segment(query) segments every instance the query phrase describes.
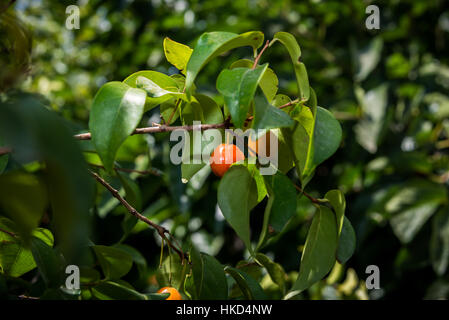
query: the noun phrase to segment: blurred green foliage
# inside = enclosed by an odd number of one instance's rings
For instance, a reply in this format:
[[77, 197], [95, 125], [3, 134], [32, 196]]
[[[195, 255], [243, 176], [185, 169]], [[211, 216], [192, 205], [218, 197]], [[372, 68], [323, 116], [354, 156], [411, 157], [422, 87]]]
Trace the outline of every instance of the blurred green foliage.
[[[108, 81], [121, 80], [135, 71], [149, 69], [171, 74], [179, 72], [164, 59], [162, 43], [165, 36], [193, 47], [200, 34], [207, 31], [226, 31], [239, 33], [260, 29], [269, 40], [278, 31], [292, 32], [301, 45], [303, 62], [307, 65], [310, 83], [316, 92], [319, 105], [328, 109], [342, 122], [343, 142], [336, 154], [317, 168], [315, 178], [308, 186], [309, 193], [320, 198], [330, 188], [340, 188], [346, 195], [347, 214], [357, 232], [356, 254], [343, 266], [337, 265], [328, 278], [314, 285], [303, 297], [314, 299], [365, 298], [379, 299], [404, 298], [448, 298], [449, 292], [449, 223], [448, 189], [449, 185], [449, 10], [443, 0], [376, 1], [381, 13], [381, 30], [366, 30], [365, 25], [367, 1], [283, 1], [251, 0], [245, 1], [125, 0], [105, 2], [99, 0], [77, 1], [81, 11], [80, 30], [65, 29], [65, 9], [75, 1], [17, 0], [14, 10], [32, 33], [32, 61], [29, 76], [19, 89], [43, 95], [51, 108], [67, 119], [73, 132], [86, 131], [91, 103], [100, 86]], [[169, 143], [167, 134], [130, 136], [119, 150], [117, 159], [124, 168], [161, 170], [161, 175], [126, 174], [126, 184], [118, 176], [107, 179], [148, 217], [170, 229], [186, 249], [190, 241], [201, 251], [216, 257], [220, 262], [232, 265], [243, 259], [243, 244], [228, 227], [217, 208], [217, 178], [209, 176], [208, 167], [186, 184], [182, 184], [180, 168], [169, 163]], [[154, 292], [157, 287], [154, 274], [159, 262], [159, 239], [144, 223], [134, 221], [107, 191], [97, 188], [97, 208], [89, 214], [92, 221], [92, 238], [98, 255], [102, 245], [127, 246], [127, 260], [136, 262], [124, 279], [140, 291]], [[298, 198], [298, 213], [290, 221], [286, 231], [268, 246], [266, 254], [283, 267], [293, 280], [298, 267], [301, 247], [289, 244], [304, 243], [314, 209], [307, 199]], [[270, 66], [279, 77], [280, 92], [293, 98], [296, 91], [295, 76], [282, 46], [273, 46], [264, 53], [261, 62], [274, 61]], [[218, 97], [215, 86], [219, 71], [241, 57], [252, 58], [250, 50], [238, 49], [211, 62], [198, 77], [197, 84], [202, 90]], [[366, 278], [365, 269], [371, 263], [380, 267], [382, 290], [366, 291], [362, 280]], [[262, 281], [262, 286], [272, 298], [279, 298], [269, 277], [248, 268], [241, 269]], [[263, 209], [262, 205], [252, 213], [251, 227], [261, 229]], [[142, 125], [159, 121], [158, 113], [154, 110], [145, 116]], [[99, 163], [96, 154], [85, 152], [86, 158], [90, 163]], [[83, 151], [93, 150], [89, 142], [80, 142]], [[39, 294], [41, 283], [30, 288], [30, 293]], [[112, 294], [110, 288], [102, 288], [96, 295]], [[11, 171], [20, 164], [9, 162], [5, 172]], [[98, 277], [94, 274], [85, 283], [93, 282]], [[2, 73], [5, 59], [2, 52]], [[68, 175], [68, 182], [76, 179]]]

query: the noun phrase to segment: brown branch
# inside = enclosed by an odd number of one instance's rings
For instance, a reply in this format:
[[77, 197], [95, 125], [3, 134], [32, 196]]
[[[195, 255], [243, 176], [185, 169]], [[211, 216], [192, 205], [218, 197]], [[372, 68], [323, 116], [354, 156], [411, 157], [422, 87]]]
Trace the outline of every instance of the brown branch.
[[7, 147], [0, 147], [0, 156], [6, 154], [11, 153], [12, 151], [12, 149]]
[[321, 205], [325, 203], [326, 202], [320, 201], [321, 200], [315, 198], [307, 193], [301, 188], [295, 184], [294, 185], [294, 186], [299, 192], [303, 194], [308, 198], [310, 199], [312, 203], [313, 203]]
[[165, 228], [153, 222], [146, 217], [141, 214], [133, 207], [120, 195], [118, 191], [96, 173], [89, 170], [90, 174], [111, 193], [127, 210], [131, 214], [137, 218], [150, 226], [156, 230], [161, 238], [166, 242], [168, 246], [174, 250], [180, 257], [182, 262], [187, 257], [181, 249], [176, 247], [169, 239], [166, 235], [167, 234], [171, 236], [170, 232]]
[[[135, 129], [131, 135], [140, 134], [160, 133], [164, 132], [168, 132], [178, 130], [185, 130], [189, 131], [196, 130], [204, 130], [224, 128], [228, 125], [227, 122], [224, 122], [219, 124], [202, 124], [198, 125], [172, 126], [163, 125], [147, 127], [139, 128]], [[80, 140], [91, 140], [91, 133], [87, 132], [89, 133], [84, 133], [75, 135], [74, 138]]]
[[252, 67], [253, 71], [255, 69], [264, 51], [269, 47], [270, 42], [268, 39], [265, 45], [257, 56], [254, 61], [254, 63]]
[[4, 229], [0, 228], [0, 232], [6, 233], [7, 234], [15, 238], [17, 238], [17, 235], [14, 233]]

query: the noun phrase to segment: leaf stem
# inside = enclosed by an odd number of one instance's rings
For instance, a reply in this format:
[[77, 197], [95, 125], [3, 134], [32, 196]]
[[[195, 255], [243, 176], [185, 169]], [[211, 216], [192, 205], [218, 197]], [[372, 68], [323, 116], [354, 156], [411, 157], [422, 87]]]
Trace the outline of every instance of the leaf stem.
[[252, 67], [252, 71], [253, 70], [256, 68], [259, 61], [264, 51], [269, 47], [270, 42], [268, 39], [265, 45], [257, 56], [254, 61], [254, 63]]

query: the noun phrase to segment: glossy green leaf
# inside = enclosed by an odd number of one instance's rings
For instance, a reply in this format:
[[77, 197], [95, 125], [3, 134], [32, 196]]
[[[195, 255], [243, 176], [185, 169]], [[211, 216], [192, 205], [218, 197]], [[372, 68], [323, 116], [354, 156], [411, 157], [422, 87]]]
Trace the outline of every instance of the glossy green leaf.
[[433, 219], [432, 228], [432, 234], [430, 244], [430, 256], [433, 268], [437, 274], [441, 276], [444, 275], [447, 269], [449, 261], [449, 216], [447, 207], [443, 207], [435, 216]]
[[347, 262], [351, 257], [353, 255], [356, 248], [356, 235], [351, 223], [350, 223], [349, 219], [345, 216], [343, 221], [342, 228], [340, 232], [336, 257], [339, 263], [343, 264]]
[[217, 89], [224, 97], [225, 105], [228, 109], [231, 115], [233, 123], [237, 128], [242, 128], [247, 117], [251, 101], [253, 100], [257, 87], [263, 76], [269, 64], [265, 64], [254, 69], [242, 68], [224, 69], [217, 78], [217, 84], [216, 82]]
[[[268, 101], [271, 102], [277, 93], [279, 82], [278, 78], [275, 73], [271, 68], [267, 68], [263, 74], [259, 82], [259, 86], [264, 94]], [[244, 59], [234, 61], [228, 69], [241, 68], [252, 68], [254, 62], [250, 60]]]
[[[0, 231], [0, 272], [13, 277], [18, 277], [35, 268], [36, 266], [31, 250], [25, 246], [21, 239]], [[53, 236], [49, 230], [41, 228], [38, 228], [32, 231], [32, 236], [41, 240], [49, 246], [53, 246]], [[17, 232], [14, 222], [4, 217], [0, 217], [0, 228], [13, 233]]]
[[203, 33], [198, 40], [187, 65], [186, 86], [187, 94], [190, 94], [191, 88], [197, 75], [204, 66], [214, 58], [225, 52], [238, 47], [247, 46], [251, 46], [255, 50], [263, 44], [264, 37], [263, 33], [256, 31], [250, 31], [252, 32], [247, 32], [240, 35], [228, 32], [213, 32]]
[[339, 122], [335, 118], [329, 111], [321, 107], [317, 107], [316, 121], [314, 131], [314, 150], [313, 167], [317, 166], [325, 160], [329, 158], [338, 148], [340, 144], [342, 137], [342, 129]]
[[355, 250], [356, 243], [356, 239], [355, 232], [349, 220], [345, 217], [346, 203], [345, 198], [343, 194], [340, 190], [331, 190], [326, 193], [325, 197], [329, 202], [332, 207], [336, 217], [337, 225], [338, 249], [337, 247], [336, 257], [339, 262], [343, 264], [351, 257]]
[[273, 282], [277, 284], [283, 293], [285, 289], [285, 282], [286, 276], [285, 272], [283, 268], [280, 264], [274, 262], [269, 258], [265, 255], [261, 253], [257, 253], [255, 258], [258, 262], [264, 266]]
[[390, 224], [394, 233], [402, 243], [409, 243], [415, 236], [426, 222], [436, 211], [442, 203], [447, 203], [447, 192], [445, 188], [437, 184], [422, 179], [412, 180], [401, 186], [385, 204], [385, 210], [391, 214]]
[[93, 249], [97, 257], [101, 267], [104, 275], [108, 280], [112, 280], [119, 279], [128, 273], [132, 267], [133, 259], [131, 255], [125, 251], [117, 248], [100, 245], [95, 245]]
[[164, 53], [166, 58], [168, 62], [175, 66], [181, 73], [185, 74], [187, 65], [193, 50], [189, 47], [183, 44], [177, 42], [167, 37], [163, 40]]
[[200, 253], [195, 249], [191, 249], [191, 260], [193, 272], [193, 280], [196, 292], [196, 298], [202, 300], [223, 300], [227, 299], [228, 293], [227, 283], [223, 266], [213, 257], [206, 254]]
[[290, 56], [295, 72], [299, 93], [299, 97], [303, 100], [307, 101], [310, 96], [310, 89], [308, 77], [306, 68], [304, 64], [300, 62], [301, 52], [300, 48], [295, 38], [292, 34], [285, 32], [277, 32], [274, 37], [270, 45], [277, 41], [281, 42], [286, 48]]
[[280, 109], [275, 107], [268, 103], [268, 102], [264, 96], [256, 96], [255, 101], [255, 113], [254, 120], [252, 126], [253, 130], [264, 129], [270, 129], [290, 127], [294, 126], [294, 122], [287, 113]]
[[294, 291], [302, 291], [310, 287], [311, 285], [320, 280], [330, 271], [336, 260], [337, 240], [337, 226], [335, 216], [331, 210], [325, 206], [321, 206], [315, 214], [307, 236], [301, 259], [299, 274], [297, 279], [292, 289]]
[[102, 86], [93, 100], [89, 123], [89, 127], [92, 137], [92, 141], [106, 169], [110, 171], [113, 169], [115, 157], [118, 149], [125, 140], [134, 130], [140, 121], [143, 114], [146, 95], [145, 91], [131, 87], [121, 82], [110, 82]]
[[53, 288], [57, 288], [61, 285], [62, 281], [62, 276], [63, 272], [60, 259], [52, 247], [47, 244], [42, 240], [34, 236], [31, 240], [31, 251], [40, 273], [45, 282], [48, 287]]
[[307, 107], [302, 107], [299, 112], [299, 113], [294, 116], [295, 124], [292, 129], [282, 129], [282, 133], [285, 140], [292, 150], [292, 154], [303, 189], [313, 175], [314, 170], [314, 166], [313, 162], [315, 149], [314, 148], [314, 133], [317, 113], [316, 96], [312, 89], [310, 98]]
[[232, 276], [235, 281], [244, 295], [245, 299], [250, 300], [266, 300], [267, 296], [257, 281], [245, 272], [236, 268], [226, 267], [225, 272]]
[[270, 195], [274, 199], [269, 220], [269, 225], [277, 232], [282, 231], [290, 218], [296, 214], [296, 190], [289, 178], [280, 172], [277, 172], [276, 174], [268, 176], [264, 176], [266, 185]]
[[136, 87], [145, 91], [149, 98], [158, 99], [158, 97], [161, 101], [165, 101], [171, 98], [183, 98], [184, 96], [183, 92], [179, 92], [177, 87], [170, 90], [167, 90], [161, 87], [156, 83], [149, 79], [143, 76], [138, 76], [136, 80]]
[[252, 252], [252, 249], [250, 239], [250, 226], [249, 224], [250, 204], [257, 202], [257, 193], [250, 192], [253, 187], [252, 185], [256, 183], [246, 167], [242, 165], [233, 165], [222, 178], [218, 187], [218, 204], [225, 218], [238, 235], [243, 241], [250, 252]]
[[18, 230], [25, 241], [28, 241], [31, 231], [36, 228], [44, 212], [48, 205], [48, 200], [47, 189], [42, 177], [21, 171], [11, 171], [0, 176], [0, 206], [10, 217], [15, 223]]
[[115, 282], [109, 281], [100, 283], [92, 288], [92, 293], [97, 299], [104, 300], [149, 300], [146, 296], [122, 284]]

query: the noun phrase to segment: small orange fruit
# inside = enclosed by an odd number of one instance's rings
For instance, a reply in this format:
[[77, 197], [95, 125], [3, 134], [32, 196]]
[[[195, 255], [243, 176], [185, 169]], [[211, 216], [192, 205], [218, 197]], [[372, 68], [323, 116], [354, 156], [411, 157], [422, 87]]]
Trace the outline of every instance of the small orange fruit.
[[171, 294], [164, 300], [182, 300], [182, 298], [178, 290], [172, 287], [163, 287], [156, 292], [159, 293], [167, 293]]
[[215, 149], [212, 153], [210, 158], [210, 162], [211, 168], [215, 175], [222, 177], [227, 171], [232, 164], [238, 161], [245, 159], [245, 157], [243, 153], [238, 147], [233, 144], [221, 144], [215, 148]]

